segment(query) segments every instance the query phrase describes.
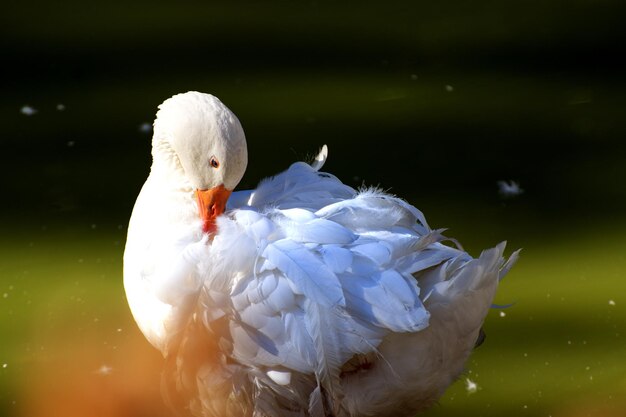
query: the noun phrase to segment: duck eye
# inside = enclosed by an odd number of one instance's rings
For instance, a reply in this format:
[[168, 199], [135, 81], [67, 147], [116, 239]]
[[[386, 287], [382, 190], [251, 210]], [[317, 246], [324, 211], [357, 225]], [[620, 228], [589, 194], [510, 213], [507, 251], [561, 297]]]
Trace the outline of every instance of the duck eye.
[[214, 168], [218, 168], [219, 166], [219, 162], [215, 156], [211, 156], [211, 157], [209, 161], [209, 165]]

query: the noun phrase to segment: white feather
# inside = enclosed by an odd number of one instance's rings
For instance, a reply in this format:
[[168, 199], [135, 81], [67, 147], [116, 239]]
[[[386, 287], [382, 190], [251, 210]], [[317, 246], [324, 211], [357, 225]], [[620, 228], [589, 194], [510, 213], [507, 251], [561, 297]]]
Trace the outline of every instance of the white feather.
[[350, 231], [337, 223], [323, 219], [315, 218], [311, 220], [302, 222], [279, 221], [284, 236], [297, 242], [320, 244], [347, 244], [353, 242], [357, 237]]
[[336, 274], [345, 272], [351, 265], [353, 260], [353, 256], [351, 251], [338, 245], [324, 245], [320, 250], [325, 264]]
[[326, 145], [323, 145], [319, 153], [316, 157], [314, 161], [311, 165], [311, 166], [315, 171], [319, 171], [323, 166], [327, 158], [328, 154], [328, 149]]
[[352, 252], [362, 256], [366, 257], [378, 265], [383, 266], [388, 265], [391, 259], [391, 251], [389, 247], [383, 242], [370, 242], [354, 245], [351, 249]]
[[344, 304], [345, 302], [340, 284], [336, 276], [328, 267], [301, 245], [291, 240], [282, 239], [267, 246], [261, 255], [271, 261], [301, 292], [311, 298], [315, 302], [327, 307]]

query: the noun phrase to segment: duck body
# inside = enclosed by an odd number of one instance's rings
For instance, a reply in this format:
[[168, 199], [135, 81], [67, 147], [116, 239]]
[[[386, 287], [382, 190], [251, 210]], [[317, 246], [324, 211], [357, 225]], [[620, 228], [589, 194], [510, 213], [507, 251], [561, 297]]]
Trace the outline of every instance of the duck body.
[[[410, 416], [432, 405], [458, 376], [475, 344], [498, 284], [517, 257], [516, 252], [505, 262], [503, 243], [482, 253], [476, 260], [457, 247], [445, 245], [446, 237], [429, 227], [421, 211], [400, 199], [374, 189], [356, 191], [330, 174], [320, 171], [327, 154], [325, 146], [313, 165], [298, 161], [285, 171], [260, 183], [255, 190], [233, 192], [223, 213], [206, 223], [198, 215], [198, 189], [220, 187], [241, 174], [232, 163], [233, 173], [217, 179], [198, 180], [171, 139], [172, 133], [201, 123], [216, 124], [213, 113], [238, 125], [235, 116], [213, 96], [188, 92], [164, 102], [155, 122], [152, 170], [138, 198], [130, 222], [124, 261], [124, 282], [131, 311], [144, 335], [167, 359], [162, 381], [167, 402], [182, 415], [207, 416]], [[240, 140], [229, 124], [221, 134], [196, 135], [191, 142]], [[171, 109], [185, 108], [185, 123], [172, 122]], [[214, 149], [209, 149], [203, 157], [215, 164]], [[222, 146], [241, 154], [238, 144]], [[159, 119], [169, 122], [159, 130]], [[225, 163], [228, 152], [218, 155]]]

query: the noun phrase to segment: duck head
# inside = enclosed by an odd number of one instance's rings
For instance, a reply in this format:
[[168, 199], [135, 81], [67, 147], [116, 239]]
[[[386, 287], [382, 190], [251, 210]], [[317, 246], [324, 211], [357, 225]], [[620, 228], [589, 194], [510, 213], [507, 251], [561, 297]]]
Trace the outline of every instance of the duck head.
[[154, 124], [153, 153], [154, 165], [160, 159], [165, 159], [168, 165], [184, 178], [195, 190], [200, 215], [203, 221], [203, 230], [207, 233], [215, 232], [215, 218], [224, 212], [228, 198], [243, 176], [247, 165], [247, 148], [244, 132], [238, 119], [221, 101], [212, 95], [196, 92], [189, 92], [173, 96], [161, 104]]

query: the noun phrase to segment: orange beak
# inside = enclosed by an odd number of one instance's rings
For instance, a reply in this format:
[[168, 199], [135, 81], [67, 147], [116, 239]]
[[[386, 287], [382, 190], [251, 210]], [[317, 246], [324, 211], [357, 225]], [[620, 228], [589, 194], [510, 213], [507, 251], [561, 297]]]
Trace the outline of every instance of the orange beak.
[[215, 233], [216, 230], [215, 219], [225, 211], [226, 203], [232, 191], [227, 189], [222, 185], [206, 190], [196, 190], [196, 195], [198, 202], [198, 206], [203, 223], [203, 231], [206, 233]]

